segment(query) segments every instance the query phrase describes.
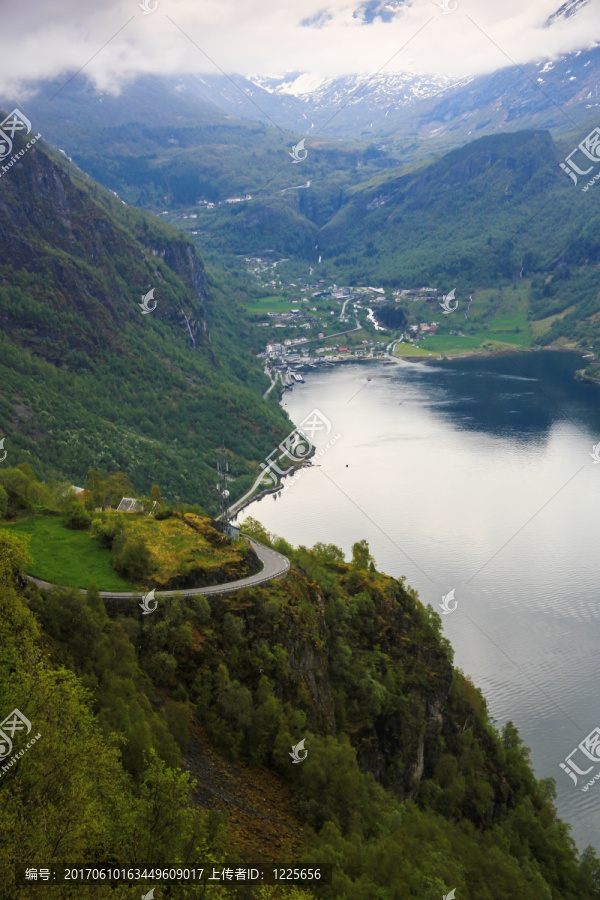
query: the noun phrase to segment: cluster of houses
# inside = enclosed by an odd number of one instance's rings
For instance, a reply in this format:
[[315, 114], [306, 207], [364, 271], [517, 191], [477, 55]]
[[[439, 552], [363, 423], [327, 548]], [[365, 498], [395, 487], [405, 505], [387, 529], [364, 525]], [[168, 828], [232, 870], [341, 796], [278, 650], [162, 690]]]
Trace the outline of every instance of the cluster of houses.
[[305, 339], [287, 340], [282, 343], [268, 343], [264, 354], [267, 364], [272, 371], [290, 372], [292, 376], [301, 368], [343, 361], [350, 359], [370, 359], [384, 355], [386, 346], [386, 342], [378, 342], [371, 340], [363, 340], [359, 346], [350, 348], [340, 344], [318, 347], [310, 356], [308, 348], [300, 347], [300, 353], [294, 352], [298, 344], [306, 343], [306, 338]]
[[[311, 300], [307, 297], [290, 297], [290, 305], [297, 305], [295, 309], [283, 312], [270, 312], [266, 314], [267, 321], [258, 323], [261, 327], [290, 328], [298, 328], [308, 330], [316, 327], [321, 320], [318, 315], [310, 315], [318, 312], [318, 308], [314, 306], [304, 306], [312, 301], [324, 300], [335, 301], [342, 304], [342, 312], [345, 311], [347, 303], [352, 301], [354, 305], [354, 310], [364, 308], [358, 303], [370, 297], [381, 298], [385, 295], [384, 288], [368, 287], [339, 287], [335, 284], [326, 289], [315, 290], [323, 285], [321, 281], [316, 285], [306, 284], [299, 288], [299, 294], [312, 290]], [[282, 289], [298, 289], [297, 285], [293, 283], [286, 285], [274, 282], [267, 282], [267, 286], [278, 287]], [[248, 258], [246, 262], [253, 262], [256, 271], [263, 262], [259, 257]], [[329, 316], [337, 316], [336, 310], [329, 310]], [[346, 322], [350, 318], [346, 315], [341, 321]], [[325, 332], [319, 332], [318, 337], [323, 338]], [[323, 329], [328, 325], [322, 325]]]
[[410, 302], [422, 301], [431, 302], [438, 302], [438, 288], [423, 287], [415, 290], [409, 289], [402, 289], [394, 290], [393, 293], [394, 298], [399, 301], [402, 300]]
[[[123, 512], [144, 512], [144, 506], [138, 499], [134, 498], [122, 497], [116, 509]], [[90, 491], [79, 486], [71, 485], [71, 488], [75, 494], [77, 500], [85, 504], [91, 495]], [[152, 512], [157, 504], [154, 500], [152, 506], [148, 513]], [[107, 508], [110, 509], [109, 505]]]
[[307, 343], [309, 339], [303, 338], [299, 338], [297, 339], [287, 339], [281, 343], [268, 343], [266, 346], [266, 350], [264, 355], [267, 360], [273, 360], [285, 357], [289, 361], [294, 354], [290, 353], [291, 348]]
[[[319, 317], [308, 313], [316, 312], [316, 308], [312, 308], [308, 310], [300, 308], [289, 311], [280, 313], [274, 312], [267, 313], [268, 322], [264, 323], [258, 323], [264, 326], [273, 325], [280, 328], [291, 327], [298, 327], [304, 329], [309, 329], [319, 323]], [[293, 298], [292, 303], [299, 302]]]
[[295, 283], [284, 283], [280, 278], [276, 277], [276, 268], [278, 264], [288, 262], [290, 258], [284, 258], [274, 261], [270, 261], [260, 257], [243, 257], [249, 272], [257, 276], [263, 275], [272, 269], [274, 277], [269, 280], [263, 280], [263, 284], [267, 287], [275, 289], [292, 291], [293, 290], [304, 293], [316, 288], [307, 283], [301, 286]]
[[[284, 284], [281, 280], [275, 279], [265, 282], [265, 286], [296, 293], [299, 295], [309, 293], [309, 297], [291, 296], [290, 305], [297, 307], [284, 312], [268, 312], [265, 321], [258, 323], [262, 327], [297, 329], [315, 332], [320, 340], [327, 339], [327, 326], [317, 314], [318, 308], [309, 304], [320, 300], [333, 301], [342, 305], [342, 322], [349, 321], [349, 314], [345, 313], [347, 304], [351, 302], [354, 315], [361, 309], [368, 308], [369, 319], [377, 330], [384, 330], [375, 319], [375, 302], [386, 302], [386, 292], [384, 288], [372, 286], [351, 286], [325, 285], [322, 279], [315, 284]], [[418, 301], [439, 304], [439, 293], [437, 288], [424, 286], [417, 289], [397, 289], [387, 293], [387, 301], [409, 303]], [[409, 341], [418, 341], [438, 331], [438, 322], [434, 321], [409, 325], [402, 339]], [[244, 257], [251, 272], [257, 275], [263, 274], [269, 270], [275, 275], [276, 266], [287, 259], [270, 262], [261, 257]], [[267, 344], [266, 359], [272, 361], [279, 360], [283, 366], [283, 354], [280, 350], [280, 345], [300, 344], [308, 342], [308, 337]], [[349, 352], [345, 347], [327, 347], [315, 352], [318, 358], [323, 358], [323, 350], [339, 355]], [[358, 348], [357, 352], [363, 355], [368, 351]], [[330, 310], [330, 316], [338, 316], [334, 310]], [[316, 332], [319, 325], [321, 330]]]
[[438, 323], [432, 322], [431, 324], [423, 323], [410, 325], [408, 332], [403, 335], [406, 339], [416, 338], [436, 333], [438, 328]]
[[365, 360], [385, 356], [386, 342], [363, 341], [362, 344], [367, 346], [360, 346], [349, 348], [342, 346], [329, 346], [320, 348], [314, 352], [317, 354], [309, 360], [313, 363], [320, 363], [329, 364], [351, 360]]

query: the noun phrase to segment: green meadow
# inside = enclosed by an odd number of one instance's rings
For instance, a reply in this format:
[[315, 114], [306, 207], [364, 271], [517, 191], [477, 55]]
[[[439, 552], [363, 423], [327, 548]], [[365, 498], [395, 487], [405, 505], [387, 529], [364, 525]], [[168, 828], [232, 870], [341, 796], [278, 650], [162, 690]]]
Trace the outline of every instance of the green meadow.
[[71, 587], [86, 588], [93, 582], [102, 590], [129, 591], [134, 586], [119, 576], [112, 568], [110, 551], [99, 547], [88, 532], [69, 529], [64, 526], [64, 517], [55, 515], [41, 515], [35, 513], [13, 524], [7, 523], [3, 527], [29, 539], [29, 549], [33, 562], [28, 574], [53, 583]]
[[250, 315], [257, 316], [263, 316], [270, 312], [275, 312], [279, 313], [288, 312], [294, 309], [300, 308], [307, 304], [292, 304], [290, 300], [279, 294], [278, 296], [267, 296], [259, 299], [248, 304], [247, 311]]

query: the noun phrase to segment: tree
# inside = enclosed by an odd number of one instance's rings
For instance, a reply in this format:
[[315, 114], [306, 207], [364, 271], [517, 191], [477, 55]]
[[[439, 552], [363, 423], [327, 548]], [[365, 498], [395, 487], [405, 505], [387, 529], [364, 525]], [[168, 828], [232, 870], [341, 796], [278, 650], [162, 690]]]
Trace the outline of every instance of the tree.
[[368, 542], [364, 538], [363, 540], [356, 542], [352, 545], [352, 566], [357, 569], [368, 570], [374, 562], [374, 560], [370, 553]]
[[313, 546], [312, 551], [322, 562], [331, 563], [343, 563], [345, 559], [343, 551], [340, 548], [333, 544], [325, 544], [321, 542], [318, 542]]
[[162, 502], [162, 496], [160, 488], [157, 484], [152, 484], [150, 491], [150, 500], [157, 505], [160, 505]]
[[15, 467], [22, 472], [26, 476], [29, 481], [29, 487], [27, 493], [27, 498], [31, 504], [46, 504], [49, 498], [49, 491], [47, 485], [37, 480], [34, 472], [28, 462], [24, 462]]
[[[99, 517], [94, 519], [91, 524], [91, 534], [101, 548], [112, 548], [118, 537], [123, 534], [124, 528], [121, 514], [107, 514], [104, 519]], [[122, 545], [118, 549], [122, 549]]]
[[134, 496], [134, 488], [129, 478], [124, 472], [110, 473], [104, 484], [105, 497], [108, 497], [109, 502], [112, 507], [116, 507], [124, 496]]
[[206, 597], [199, 595], [192, 595], [189, 599], [189, 603], [196, 618], [197, 623], [202, 626], [207, 624], [211, 617], [211, 610], [209, 602]]
[[53, 482], [49, 484], [48, 495], [48, 504], [52, 509], [57, 510], [64, 511], [71, 503], [76, 501], [77, 497], [73, 488], [69, 482]]
[[186, 753], [191, 735], [190, 722], [191, 716], [189, 708], [185, 703], [179, 702], [169, 702], [166, 706], [165, 712], [169, 729], [176, 741], [182, 753]]
[[20, 573], [24, 571], [26, 567], [30, 565], [32, 561], [29, 553], [27, 544], [24, 539], [12, 534], [5, 530], [0, 530], [0, 585], [8, 585], [12, 583]]
[[4, 518], [6, 516], [8, 508], [8, 495], [5, 489], [0, 484], [0, 518]]
[[106, 488], [105, 483], [102, 478], [100, 472], [94, 469], [90, 469], [88, 472], [87, 487], [91, 494], [90, 501], [90, 505], [94, 508], [102, 505], [106, 494]]
[[259, 541], [266, 544], [270, 544], [272, 536], [270, 534], [259, 521], [252, 517], [248, 517], [241, 523], [240, 530], [245, 534], [247, 534]]
[[376, 311], [377, 319], [386, 327], [393, 330], [401, 330], [405, 328], [407, 319], [404, 310], [394, 302], [386, 304], [378, 305]]
[[29, 497], [31, 484], [30, 480], [24, 472], [17, 468], [5, 469], [0, 471], [0, 484], [6, 492], [8, 499], [8, 512], [10, 516], [27, 510], [31, 508], [31, 503]]
[[26, 476], [31, 482], [36, 482], [37, 480], [34, 472], [29, 463], [24, 462], [19, 464], [16, 468], [23, 472]]

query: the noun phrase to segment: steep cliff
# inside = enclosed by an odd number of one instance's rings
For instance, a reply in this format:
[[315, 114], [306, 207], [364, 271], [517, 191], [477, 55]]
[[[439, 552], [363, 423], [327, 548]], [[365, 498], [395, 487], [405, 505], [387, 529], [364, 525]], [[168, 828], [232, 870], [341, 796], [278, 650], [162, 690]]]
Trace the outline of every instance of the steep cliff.
[[[157, 481], [168, 498], [195, 502], [201, 494], [210, 508], [217, 508], [213, 473], [217, 449], [223, 442], [230, 452], [233, 497], [242, 493], [262, 459], [289, 429], [284, 412], [262, 400], [266, 379], [249, 349], [248, 331], [218, 272], [209, 276], [193, 246], [178, 232], [151, 215], [130, 207], [86, 178], [66, 158], [39, 140], [0, 177], [0, 375], [4, 387], [0, 401], [0, 432], [13, 465], [28, 460], [40, 474], [82, 483], [89, 468], [126, 471], [144, 491]], [[26, 144], [18, 132], [14, 137], [14, 154]]]
[[[348, 565], [335, 546], [293, 549], [282, 540], [274, 542], [295, 564], [286, 580], [218, 599], [172, 597], [148, 617], [133, 608], [110, 619], [96, 591], [19, 589], [18, 573], [27, 563], [27, 551], [5, 528], [0, 531], [0, 671], [0, 708], [22, 710], [43, 740], [2, 772], [4, 840], [0, 844], [7, 900], [27, 900], [33, 891], [14, 880], [25, 854], [29, 864], [77, 867], [109, 863], [120, 868], [134, 865], [235, 867], [256, 864], [321, 872], [300, 888], [228, 885], [227, 896], [315, 900], [438, 900], [449, 893], [466, 900], [591, 900], [598, 897], [600, 863], [589, 847], [579, 860], [565, 824], [556, 818], [552, 783], [536, 781], [517, 733], [509, 722], [499, 735], [489, 721], [481, 694], [454, 668], [437, 613], [423, 607], [410, 589], [355, 558]], [[175, 900], [188, 899], [191, 887], [171, 879], [165, 891]], [[95, 891], [98, 898], [113, 897], [123, 886], [104, 884]], [[71, 898], [72, 885], [56, 884], [57, 898]], [[195, 782], [178, 768], [182, 760]]]

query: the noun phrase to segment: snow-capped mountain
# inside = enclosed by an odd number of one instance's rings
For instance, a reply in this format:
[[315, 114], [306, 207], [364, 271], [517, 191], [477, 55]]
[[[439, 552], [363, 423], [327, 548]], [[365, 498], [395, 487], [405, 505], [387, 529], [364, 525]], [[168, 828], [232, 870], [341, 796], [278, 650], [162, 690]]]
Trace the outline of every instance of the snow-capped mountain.
[[[600, 47], [587, 51], [578, 51], [518, 68], [507, 67], [491, 74], [474, 77], [453, 77], [412, 73], [345, 76], [322, 76], [298, 72], [275, 75], [232, 76], [237, 88], [224, 76], [195, 76], [181, 79], [181, 88], [209, 100], [226, 113], [261, 120], [312, 137], [379, 139], [388, 137], [438, 139], [447, 146], [505, 128], [544, 127], [559, 133], [572, 130], [574, 121], [582, 121], [582, 128], [600, 106]], [[588, 0], [570, 0], [567, 5], [573, 14], [576, 6]]]
[[302, 73], [287, 74], [283, 76], [249, 76], [248, 80], [257, 87], [271, 94], [284, 95], [295, 97], [304, 102], [330, 103], [357, 102], [364, 91], [376, 92], [381, 102], [402, 105], [412, 101], [437, 95], [448, 89], [472, 81], [471, 77], [455, 78], [447, 76], [423, 75], [406, 72], [392, 75], [318, 76]]
[[[525, 129], [550, 129], [555, 136], [572, 131], [582, 137], [600, 122], [600, 45], [518, 67], [509, 65], [490, 74], [475, 76], [436, 75], [411, 71], [337, 76], [295, 71], [278, 73], [159, 76], [141, 75], [117, 97], [97, 97], [94, 87], [82, 76], [83, 86], [74, 82], [66, 92], [59, 83], [60, 95], [53, 105], [55, 120], [76, 121], [84, 102], [98, 125], [110, 105], [110, 120], [115, 126], [132, 120], [154, 122], [157, 108], [168, 111], [172, 121], [228, 127], [227, 117], [244, 118], [284, 130], [291, 146], [304, 137], [315, 147], [343, 139], [347, 144], [368, 142], [381, 152], [401, 151], [404, 162], [416, 162], [488, 134]], [[558, 28], [595, 0], [567, 0], [547, 22], [549, 28]], [[404, 0], [367, 0], [358, 8], [373, 14], [384, 8], [397, 14]], [[38, 101], [32, 97], [27, 107], [51, 128], [45, 117], [43, 97], [57, 95], [56, 85], [48, 83]], [[184, 140], [170, 135], [168, 141]]]
[[[255, 118], [310, 137], [376, 139], [396, 137], [423, 140], [435, 139], [448, 146], [468, 139], [470, 135], [492, 133], [504, 128], [543, 127], [559, 132], [571, 130], [577, 120], [585, 124], [600, 104], [600, 48], [592, 43], [590, 48], [518, 67], [508, 66], [486, 75], [457, 77], [407, 71], [393, 74], [326, 76], [308, 72], [263, 73], [233, 76], [233, 81], [221, 75], [182, 79], [182, 84], [198, 96], [210, 101], [226, 113], [249, 118]], [[359, 0], [351, 17], [367, 27], [376, 20], [387, 22], [401, 15], [412, 0]], [[557, 30], [596, 0], [566, 0], [540, 27]], [[332, 16], [326, 9], [302, 24], [319, 28]]]

